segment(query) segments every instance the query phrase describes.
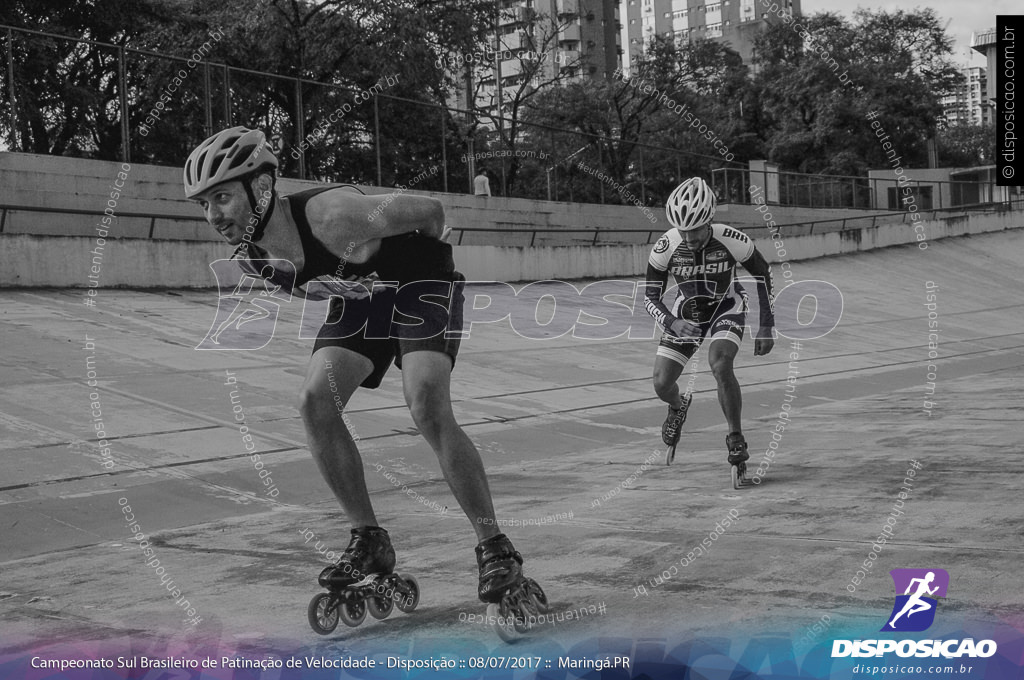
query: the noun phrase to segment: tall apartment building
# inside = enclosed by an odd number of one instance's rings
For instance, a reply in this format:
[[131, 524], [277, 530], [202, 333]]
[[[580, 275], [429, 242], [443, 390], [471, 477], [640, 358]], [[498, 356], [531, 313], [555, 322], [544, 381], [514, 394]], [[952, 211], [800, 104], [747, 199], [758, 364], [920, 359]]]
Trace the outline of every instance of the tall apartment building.
[[[987, 73], [996, 74], [997, 49], [996, 28], [992, 27], [986, 30], [972, 33], [971, 48], [987, 58]], [[994, 75], [985, 85], [983, 97], [983, 107], [990, 117], [990, 120], [994, 120], [996, 105], [996, 79]]]
[[[706, 38], [720, 41], [739, 54], [745, 63], [749, 63], [753, 55], [754, 38], [769, 24], [780, 20], [774, 14], [770, 14], [760, 0], [622, 0], [625, 28], [625, 39], [628, 60], [642, 55], [650, 38], [656, 35], [675, 38], [677, 42]], [[783, 10], [793, 16], [801, 16], [800, 0], [776, 0]]]
[[969, 67], [962, 70], [963, 78], [954, 92], [942, 98], [943, 118], [948, 125], [971, 124], [987, 124], [991, 122], [991, 109], [986, 105], [987, 93], [987, 86], [986, 67]]
[[[459, 104], [493, 112], [497, 111], [499, 95], [507, 103], [512, 93], [529, 80], [536, 85], [548, 82], [558, 74], [567, 78], [605, 78], [622, 66], [621, 28], [618, 0], [496, 0], [496, 34], [492, 39], [484, 59], [458, 69], [464, 84]], [[524, 54], [535, 59], [542, 54], [540, 69], [532, 75], [525, 73], [522, 58]]]

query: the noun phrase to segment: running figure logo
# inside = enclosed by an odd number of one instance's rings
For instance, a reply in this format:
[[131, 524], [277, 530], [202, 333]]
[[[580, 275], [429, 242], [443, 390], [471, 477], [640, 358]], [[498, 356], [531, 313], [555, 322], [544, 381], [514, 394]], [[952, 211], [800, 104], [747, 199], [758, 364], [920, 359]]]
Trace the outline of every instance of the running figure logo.
[[936, 597], [946, 597], [949, 580], [949, 573], [942, 569], [895, 569], [890, 572], [893, 579], [897, 595], [888, 622], [880, 631], [920, 632], [930, 627], [934, 620], [937, 603]]
[[[290, 284], [294, 279], [291, 264], [283, 260], [261, 260], [260, 265], [264, 268], [260, 272], [250, 271], [251, 264], [237, 260], [221, 259], [210, 264], [216, 278], [219, 292], [217, 310], [213, 323], [205, 338], [195, 349], [202, 350], [255, 350], [267, 346], [274, 334], [282, 302], [287, 302], [291, 299]], [[281, 277], [289, 280], [282, 282], [274, 282]], [[268, 277], [256, 276], [257, 272]], [[277, 277], [267, 274], [280, 273]]]

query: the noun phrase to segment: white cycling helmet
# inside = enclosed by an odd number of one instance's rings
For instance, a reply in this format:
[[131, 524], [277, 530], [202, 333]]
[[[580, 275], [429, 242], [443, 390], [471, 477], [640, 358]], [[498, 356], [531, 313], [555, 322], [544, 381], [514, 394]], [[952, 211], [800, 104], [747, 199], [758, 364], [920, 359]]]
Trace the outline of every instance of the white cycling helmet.
[[231, 180], [242, 180], [255, 171], [266, 168], [276, 168], [280, 165], [269, 147], [263, 132], [239, 126], [223, 130], [204, 141], [191, 153], [184, 167], [183, 177], [186, 197], [191, 199], [212, 186]]
[[666, 203], [666, 212], [669, 222], [678, 229], [685, 231], [696, 229], [710, 222], [715, 214], [716, 204], [716, 198], [712, 189], [701, 177], [694, 177], [685, 181], [673, 190]]

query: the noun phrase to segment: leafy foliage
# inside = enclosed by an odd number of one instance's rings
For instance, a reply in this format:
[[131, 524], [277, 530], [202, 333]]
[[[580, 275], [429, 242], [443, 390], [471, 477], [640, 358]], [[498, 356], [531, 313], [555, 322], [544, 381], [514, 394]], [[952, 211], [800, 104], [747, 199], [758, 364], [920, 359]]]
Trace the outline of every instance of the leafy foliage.
[[[579, 62], [553, 69], [540, 58], [517, 59], [520, 78], [504, 90], [501, 122], [480, 109], [471, 116], [446, 110], [468, 73], [445, 67], [445, 55], [483, 53], [492, 47], [526, 49], [537, 55], [554, 53], [564, 16], [522, 15], [513, 45], [489, 42], [496, 17], [494, 0], [139, 0], [129, 6], [119, 0], [11, 0], [0, 7], [0, 23], [108, 43], [114, 47], [14, 33], [16, 148], [32, 152], [114, 159], [122, 157], [121, 97], [127, 98], [132, 162], [179, 163], [199, 139], [228, 124], [262, 127], [283, 139], [283, 173], [326, 179], [401, 184], [448, 159], [445, 171], [429, 175], [415, 188], [440, 189], [443, 176], [468, 183], [468, 164], [453, 159], [502, 152], [502, 176], [516, 195], [544, 196], [550, 187], [559, 198], [655, 203], [685, 176], [707, 175], [730, 160], [768, 159], [794, 171], [854, 175], [885, 165], [883, 150], [864, 115], [873, 110], [908, 167], [926, 165], [926, 140], [939, 136], [941, 162], [960, 166], [993, 161], [991, 130], [937, 129], [941, 96], [952, 89], [959, 74], [950, 61], [952, 43], [934, 10], [856, 10], [850, 19], [827, 13], [799, 19], [802, 31], [782, 22], [767, 27], [757, 39], [753, 63], [744, 66], [726, 46], [708, 40], [682, 44], [657, 36], [630, 70], [630, 80], [578, 78]], [[620, 190], [584, 171], [579, 163], [615, 179]], [[9, 91], [0, 96], [0, 120], [10, 120]], [[146, 133], [140, 128], [163, 97], [159, 117]], [[209, 52], [195, 68], [184, 61], [205, 48]], [[369, 90], [383, 95], [357, 101], [357, 93]], [[167, 98], [168, 84], [178, 82], [174, 94]], [[143, 51], [178, 56], [167, 60]]]

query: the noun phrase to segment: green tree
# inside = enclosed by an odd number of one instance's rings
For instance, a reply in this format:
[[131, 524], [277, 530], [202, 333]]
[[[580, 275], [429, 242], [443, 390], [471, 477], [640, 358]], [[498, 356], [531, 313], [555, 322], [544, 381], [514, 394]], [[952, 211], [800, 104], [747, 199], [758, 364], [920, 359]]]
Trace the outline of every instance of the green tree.
[[991, 125], [970, 124], [972, 125], [953, 125], [940, 129], [938, 135], [938, 152], [940, 166], [965, 167], [977, 167], [995, 163], [996, 155], [995, 147], [996, 139], [995, 127]]
[[[447, 73], [434, 62], [445, 50], [474, 50], [480, 43], [491, 14], [492, 0], [393, 0], [384, 4], [369, 0], [191, 0], [144, 0], [128, 5], [118, 0], [15, 0], [0, 7], [0, 22], [123, 46], [133, 161], [179, 164], [192, 146], [212, 130], [231, 124], [257, 126], [279, 135], [290, 144], [282, 158], [284, 174], [296, 174], [298, 165], [291, 153], [304, 135], [321, 127], [324, 132], [305, 154], [307, 173], [313, 177], [366, 181], [376, 180], [376, 144], [381, 148], [383, 183], [399, 183], [440, 162], [443, 145], [456, 144], [453, 120], [439, 108], [412, 102], [443, 102], [448, 89]], [[112, 158], [122, 155], [118, 49], [98, 45], [17, 34], [14, 47], [17, 148], [33, 152]], [[161, 103], [160, 119], [147, 136], [136, 128], [159, 101], [162, 91], [197, 48], [210, 41], [210, 30], [224, 32], [204, 61], [208, 64], [225, 64], [235, 70], [203, 66], [189, 73], [170, 101]], [[383, 81], [389, 84], [374, 108], [372, 99], [355, 107], [353, 95]], [[324, 121], [348, 103], [350, 111], [328, 126]], [[7, 91], [0, 104], [0, 120], [9, 120]], [[130, 50], [150, 51], [183, 58], [177, 61]], [[266, 71], [283, 77], [272, 77], [246, 73], [242, 69]]]
[[[7, 125], [12, 113], [9, 106], [12, 85], [15, 102], [14, 124], [8, 135], [10, 148], [35, 153], [116, 159], [121, 157], [118, 49], [14, 31], [13, 39], [14, 82], [6, 82], [0, 107], [0, 119]], [[79, 37], [123, 47], [133, 44], [141, 36], [173, 20], [171, 10], [155, 0], [143, 0], [130, 6], [118, 0], [98, 0], [89, 3], [52, 0], [15, 0], [0, 5], [0, 24], [72, 37]]]
[[[715, 136], [725, 140], [738, 121], [729, 112], [729, 96], [744, 80], [744, 70], [737, 57], [720, 43], [703, 40], [678, 45], [670, 39], [655, 37], [649, 44], [645, 55], [632, 63], [628, 79], [615, 77], [603, 82], [577, 81], [550, 90], [529, 106], [526, 121], [577, 131], [579, 136], [569, 138], [554, 149], [555, 160], [561, 160], [568, 180], [579, 182], [573, 192], [595, 201], [603, 190], [607, 201], [620, 202], [587, 173], [578, 171], [580, 162], [615, 179], [636, 197], [644, 196], [649, 204], [661, 201], [683, 177], [708, 173], [725, 159], [713, 142]], [[713, 132], [710, 140], [690, 123], [695, 118]], [[640, 143], [670, 148], [671, 152], [640, 147]]]
[[793, 171], [861, 175], [869, 169], [886, 166], [886, 155], [865, 117], [869, 111], [877, 112], [879, 122], [903, 158], [903, 166], [921, 166], [927, 164], [926, 140], [935, 136], [941, 97], [953, 87], [958, 71], [951, 61], [952, 43], [935, 11], [926, 9], [887, 11], [857, 9], [852, 21], [835, 14], [819, 14], [801, 20], [802, 34], [782, 22], [769, 27], [756, 41], [754, 64], [757, 72], [750, 90], [762, 112], [761, 135], [768, 158]]
[[[470, 107], [475, 111], [468, 119], [464, 131], [477, 158], [486, 158], [488, 153], [499, 154], [494, 161], [486, 164], [494, 174], [500, 174], [506, 194], [511, 194], [522, 181], [535, 184], [546, 168], [541, 155], [547, 138], [522, 126], [525, 112], [535, 98], [554, 87], [577, 79], [584, 69], [585, 61], [579, 51], [564, 51], [559, 48], [562, 34], [580, 14], [569, 12], [551, 14], [513, 5], [501, 6], [492, 16], [504, 29], [482, 51], [468, 55], [464, 66], [449, 55], [449, 64], [457, 65], [453, 72], [460, 74], [460, 87], [470, 89]], [[499, 68], [501, 78], [496, 77]]]

